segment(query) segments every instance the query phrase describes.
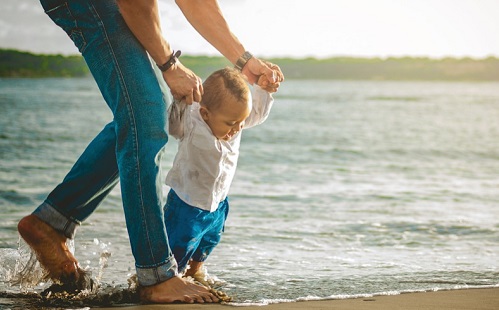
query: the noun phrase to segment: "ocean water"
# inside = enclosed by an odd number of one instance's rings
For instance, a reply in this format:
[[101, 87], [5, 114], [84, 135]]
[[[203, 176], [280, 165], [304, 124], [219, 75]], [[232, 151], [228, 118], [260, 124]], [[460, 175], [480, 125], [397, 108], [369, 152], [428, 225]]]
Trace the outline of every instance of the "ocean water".
[[[290, 80], [282, 85], [267, 123], [244, 132], [239, 167], [230, 192], [231, 210], [222, 241], [207, 261], [208, 272], [234, 300], [233, 305], [262, 304], [298, 300], [344, 298], [406, 292], [499, 286], [499, 83], [354, 81], [310, 81]], [[38, 309], [42, 303], [48, 310], [135, 302], [123, 296], [134, 273], [134, 262], [130, 251], [118, 186], [80, 229], [74, 243], [75, 256], [101, 285], [100, 300], [92, 295], [62, 304], [47, 304], [38, 294], [51, 283], [36, 283], [41, 270], [29, 260], [29, 251], [16, 232], [18, 219], [32, 211], [64, 176], [89, 141], [112, 118], [92, 79], [0, 79], [0, 309]], [[164, 161], [165, 173], [175, 154], [176, 142], [171, 138]], [[19, 282], [23, 267], [30, 272]]]

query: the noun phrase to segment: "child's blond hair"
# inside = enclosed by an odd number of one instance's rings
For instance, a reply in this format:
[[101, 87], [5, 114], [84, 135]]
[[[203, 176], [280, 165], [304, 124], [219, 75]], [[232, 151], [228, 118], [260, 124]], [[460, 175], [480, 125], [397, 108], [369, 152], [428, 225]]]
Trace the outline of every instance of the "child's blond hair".
[[250, 93], [246, 80], [240, 72], [234, 69], [228, 67], [214, 72], [207, 78], [203, 84], [204, 93], [200, 104], [211, 110], [216, 110], [222, 103], [226, 102], [229, 96], [239, 103], [247, 103], [249, 99]]

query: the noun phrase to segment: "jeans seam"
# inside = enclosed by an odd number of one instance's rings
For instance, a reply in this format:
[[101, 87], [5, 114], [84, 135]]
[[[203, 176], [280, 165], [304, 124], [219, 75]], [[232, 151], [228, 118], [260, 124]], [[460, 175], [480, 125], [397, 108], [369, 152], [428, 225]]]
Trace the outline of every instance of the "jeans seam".
[[[68, 35], [75, 44], [81, 53], [83, 54], [86, 49], [87, 43], [83, 33], [78, 26], [78, 22], [71, 10], [67, 1], [62, 5], [67, 6], [66, 7], [67, 11], [70, 16], [72, 21], [73, 21], [74, 27], [69, 31]], [[78, 44], [78, 42], [76, 38], [77, 34], [81, 36], [81, 44]], [[61, 4], [58, 8], [62, 6]]]
[[[138, 190], [141, 204], [140, 209], [144, 219], [146, 218], [144, 208], [143, 194], [140, 179], [140, 172], [138, 148], [138, 141], [136, 123], [132, 107], [130, 103], [130, 99], [127, 87], [124, 81], [123, 74], [117, 62], [116, 56], [112, 45], [110, 42], [106, 29], [102, 19], [99, 15], [93, 4], [91, 4], [92, 9], [94, 13], [100, 22], [99, 24], [102, 28], [103, 34], [105, 37], [117, 71], [118, 73], [120, 83], [123, 88], [123, 94], [125, 98], [126, 106], [129, 113], [131, 127], [133, 132], [134, 141], [133, 141], [135, 160], [136, 165], [135, 168], [139, 181], [138, 184]], [[147, 229], [144, 229], [147, 236], [148, 247], [150, 250], [150, 254], [152, 259], [154, 260], [154, 254], [152, 250], [152, 247], [149, 234]], [[147, 228], [147, 224], [146, 221], [142, 221], [142, 225]]]

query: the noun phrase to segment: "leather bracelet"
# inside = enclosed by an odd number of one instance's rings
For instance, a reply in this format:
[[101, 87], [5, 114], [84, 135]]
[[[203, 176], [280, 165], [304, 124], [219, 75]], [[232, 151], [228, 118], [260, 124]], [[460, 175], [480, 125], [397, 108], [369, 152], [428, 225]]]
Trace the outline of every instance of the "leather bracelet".
[[169, 69], [177, 62], [178, 58], [181, 54], [181, 52], [179, 49], [177, 52], [173, 51], [171, 56], [170, 57], [163, 65], [158, 65], [157, 63], [158, 68], [163, 72], [167, 71]]
[[246, 65], [246, 64], [253, 56], [250, 52], [246, 51], [245, 51], [242, 56], [238, 59], [234, 67], [236, 69], [239, 71], [242, 71], [244, 66]]

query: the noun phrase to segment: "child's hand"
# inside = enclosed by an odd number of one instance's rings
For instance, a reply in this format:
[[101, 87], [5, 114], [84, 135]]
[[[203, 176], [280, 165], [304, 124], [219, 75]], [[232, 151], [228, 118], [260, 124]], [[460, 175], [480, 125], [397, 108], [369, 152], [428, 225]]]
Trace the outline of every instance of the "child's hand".
[[275, 83], [271, 83], [265, 75], [260, 75], [257, 81], [257, 85], [258, 85], [263, 89], [270, 93], [275, 93], [278, 89], [280, 85], [280, 84], [284, 79], [284, 77], [279, 67], [276, 65], [264, 60], [261, 60], [270, 67], [273, 71], [276, 77], [276, 81]]
[[261, 88], [270, 93], [275, 93], [280, 85], [280, 83], [278, 82], [274, 83], [270, 83], [265, 75], [261, 75], [258, 80], [257, 83]]

